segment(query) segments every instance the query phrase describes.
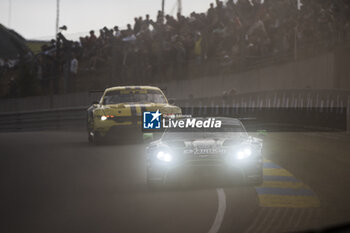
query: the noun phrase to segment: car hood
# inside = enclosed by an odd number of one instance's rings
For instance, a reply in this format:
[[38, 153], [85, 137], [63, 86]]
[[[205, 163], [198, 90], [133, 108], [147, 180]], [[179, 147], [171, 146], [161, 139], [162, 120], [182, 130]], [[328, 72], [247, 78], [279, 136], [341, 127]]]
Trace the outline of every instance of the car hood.
[[194, 139], [188, 140], [177, 139], [171, 140], [167, 140], [162, 143], [164, 143], [170, 147], [174, 148], [178, 147], [176, 148], [182, 147], [188, 149], [206, 149], [219, 148], [223, 146], [234, 146], [239, 145], [246, 141], [247, 141], [248, 138], [244, 137], [241, 133], [235, 133], [229, 137], [201, 138]]
[[158, 108], [168, 107], [170, 106], [169, 104], [153, 103], [119, 103], [121, 104], [116, 104], [104, 105], [105, 110], [106, 109], [111, 108], [111, 109], [120, 108], [139, 107], [140, 108], [149, 108], [153, 109]]
[[130, 111], [130, 108], [132, 113], [137, 113], [137, 115], [139, 115], [144, 111], [155, 111], [159, 110], [162, 113], [181, 113], [181, 109], [179, 107], [167, 104], [155, 103], [119, 103], [121, 104], [105, 105], [103, 107], [103, 111], [107, 114], [113, 114], [118, 115], [118, 113], [121, 113], [125, 111]]

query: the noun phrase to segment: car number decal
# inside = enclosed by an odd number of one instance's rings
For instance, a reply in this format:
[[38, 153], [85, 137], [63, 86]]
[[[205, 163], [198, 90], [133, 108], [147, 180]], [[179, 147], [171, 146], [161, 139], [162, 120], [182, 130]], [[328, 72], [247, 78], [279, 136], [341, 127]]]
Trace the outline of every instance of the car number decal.
[[194, 149], [193, 152], [195, 155], [200, 155], [209, 154], [207, 155], [214, 154], [220, 154], [226, 152], [222, 149], [210, 148], [203, 148], [199, 149]]

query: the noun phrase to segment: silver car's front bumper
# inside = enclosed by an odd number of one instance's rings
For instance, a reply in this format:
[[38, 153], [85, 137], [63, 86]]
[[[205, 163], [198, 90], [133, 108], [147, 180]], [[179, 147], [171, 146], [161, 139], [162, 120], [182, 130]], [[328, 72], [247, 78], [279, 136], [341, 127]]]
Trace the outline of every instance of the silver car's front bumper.
[[147, 179], [156, 182], [163, 183], [163, 184], [175, 182], [189, 182], [187, 181], [196, 182], [196, 181], [203, 182], [230, 182], [247, 183], [262, 179], [262, 163], [261, 159], [254, 159], [243, 161], [239, 161], [230, 165], [224, 160], [210, 160], [196, 159], [194, 160], [187, 160], [173, 164], [155, 161], [148, 164], [148, 170]]

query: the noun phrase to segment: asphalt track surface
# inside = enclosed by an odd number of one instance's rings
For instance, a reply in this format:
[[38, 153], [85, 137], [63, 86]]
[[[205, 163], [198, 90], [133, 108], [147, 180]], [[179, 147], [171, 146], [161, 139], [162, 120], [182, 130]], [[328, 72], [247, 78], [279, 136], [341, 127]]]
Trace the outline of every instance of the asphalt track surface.
[[350, 137], [343, 133], [269, 133], [264, 140], [264, 184], [258, 187], [241, 186], [229, 187], [217, 187], [211, 184], [207, 184], [185, 188], [174, 188], [156, 191], [148, 190], [145, 182], [146, 166], [144, 151], [145, 145], [108, 145], [94, 146], [87, 143], [85, 132], [59, 132], [41, 132], [7, 133], [0, 134], [0, 214], [0, 232], [86, 232], [266, 232], [290, 232], [325, 226], [350, 221]]

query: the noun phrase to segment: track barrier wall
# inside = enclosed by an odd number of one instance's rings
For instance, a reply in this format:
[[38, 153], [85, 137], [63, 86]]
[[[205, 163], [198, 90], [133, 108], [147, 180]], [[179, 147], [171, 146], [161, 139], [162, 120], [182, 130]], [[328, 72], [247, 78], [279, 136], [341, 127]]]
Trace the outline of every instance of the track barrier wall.
[[[317, 90], [306, 89], [302, 90], [285, 90], [269, 91], [239, 94], [231, 96], [224, 96], [205, 98], [182, 99], [176, 100], [176, 105], [181, 106], [185, 113], [197, 114], [205, 109], [217, 109], [220, 115], [230, 114], [234, 117], [242, 118], [247, 125], [253, 126], [252, 130], [260, 129], [277, 130], [288, 130], [297, 128], [303, 130], [337, 130], [350, 132], [350, 91], [330, 90]], [[69, 129], [76, 128], [85, 128], [87, 115], [86, 111], [91, 102], [100, 98], [101, 93], [80, 93], [82, 94], [67, 95], [59, 97], [53, 97], [48, 102], [47, 98], [40, 98], [42, 106], [34, 106], [45, 108], [40, 110], [30, 110], [33, 105], [28, 104], [30, 100], [25, 100], [21, 102], [18, 100], [7, 100], [16, 102], [17, 106], [23, 106], [23, 111], [4, 112], [0, 112], [0, 132], [43, 130]], [[5, 109], [5, 107], [0, 105], [0, 109]], [[68, 103], [70, 107], [65, 107]]]

